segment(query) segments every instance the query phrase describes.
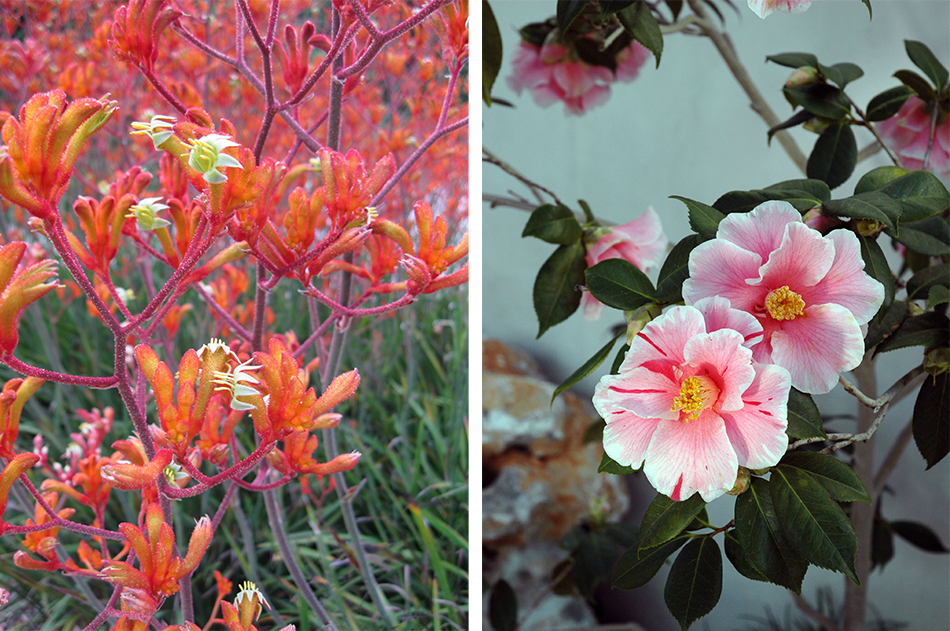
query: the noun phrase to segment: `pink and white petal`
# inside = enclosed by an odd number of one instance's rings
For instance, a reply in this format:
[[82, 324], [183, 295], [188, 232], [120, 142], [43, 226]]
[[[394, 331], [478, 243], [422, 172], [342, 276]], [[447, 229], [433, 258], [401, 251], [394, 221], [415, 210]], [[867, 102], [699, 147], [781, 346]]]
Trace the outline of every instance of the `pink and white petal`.
[[603, 387], [602, 397], [614, 408], [628, 410], [639, 417], [659, 419], [676, 419], [680, 415], [672, 410], [674, 399], [679, 395], [680, 385], [678, 381], [672, 379], [671, 375], [649, 369], [643, 366], [639, 366], [630, 371], [603, 377], [598, 385], [598, 391]]
[[564, 92], [567, 98], [583, 97], [596, 85], [595, 76], [591, 71], [591, 66], [583, 62], [577, 61], [567, 61], [554, 66], [552, 76], [553, 80]]
[[865, 264], [860, 252], [860, 245], [855, 234], [847, 230], [835, 230], [825, 237], [833, 242], [835, 250], [835, 256], [830, 270], [817, 285], [803, 290], [802, 295], [806, 305], [832, 303], [840, 305], [848, 309], [859, 324], [865, 324], [876, 314], [884, 299], [884, 289], [882, 284], [864, 271]]
[[645, 455], [644, 472], [651, 483], [657, 490], [675, 501], [685, 500], [698, 491], [706, 502], [719, 497], [734, 486], [738, 475], [738, 460], [727, 435], [723, 420], [716, 414], [707, 410], [697, 419], [689, 422], [671, 421], [661, 421], [656, 428]]
[[652, 207], [648, 207], [641, 216], [629, 223], [616, 227], [615, 231], [625, 235], [626, 239], [617, 244], [616, 249], [622, 258], [632, 263], [644, 271], [661, 263], [666, 250], [668, 240], [665, 234], [659, 217]]
[[743, 345], [743, 337], [739, 332], [729, 329], [722, 329], [714, 332], [695, 336], [688, 341], [684, 348], [684, 357], [689, 366], [695, 368], [690, 375], [706, 375], [715, 381], [721, 390], [719, 396], [714, 409], [728, 411], [741, 409], [743, 405], [742, 396], [754, 379], [755, 373], [752, 364], [752, 351]]
[[625, 235], [616, 231], [616, 229], [613, 229], [599, 238], [596, 242], [587, 244], [586, 249], [586, 258], [588, 266], [592, 266], [604, 260], [620, 257], [619, 252], [614, 248], [625, 239]]
[[788, 438], [785, 432], [787, 425], [787, 403], [790, 387], [790, 374], [782, 367], [772, 364], [767, 365], [755, 364], [756, 378], [743, 397], [745, 406], [740, 410], [722, 413], [726, 431], [738, 458], [738, 464], [751, 469], [765, 468], [775, 465], [785, 453], [788, 445]]
[[722, 329], [731, 329], [739, 332], [743, 337], [743, 345], [751, 348], [763, 340], [763, 327], [757, 318], [749, 313], [732, 308], [728, 299], [716, 296], [702, 299], [692, 305], [703, 313], [705, 319], [707, 333]]
[[545, 108], [556, 102], [563, 101], [565, 97], [563, 92], [552, 80], [543, 84], [539, 85], [532, 89], [532, 96], [536, 104]]
[[581, 302], [582, 314], [585, 320], [590, 321], [594, 321], [599, 320], [604, 305], [589, 292], [585, 290], [582, 294]]
[[772, 361], [790, 372], [792, 386], [804, 392], [815, 394], [827, 393], [837, 384], [839, 373], [854, 369], [862, 360], [864, 353], [864, 342], [859, 325], [849, 310], [834, 303], [805, 307], [805, 316], [783, 322], [781, 330], [776, 331], [771, 335]]
[[834, 244], [815, 230], [801, 222], [786, 225], [786, 233], [779, 248], [773, 251], [764, 265], [760, 268], [758, 279], [749, 282], [756, 285], [761, 285], [773, 290], [788, 285], [791, 290], [800, 293], [804, 287], [810, 287], [818, 283], [830, 271], [835, 255]]
[[616, 412], [608, 417], [603, 438], [604, 448], [607, 455], [620, 464], [630, 466], [635, 469], [639, 469], [643, 464], [645, 455], [657, 426], [661, 421], [657, 419], [643, 419], [629, 412]]
[[688, 340], [695, 336], [705, 332], [705, 324], [702, 314], [694, 308], [685, 306], [678, 306], [670, 309], [665, 313], [648, 323], [644, 328], [633, 340], [624, 363], [625, 367], [630, 360], [635, 361], [634, 365], [639, 365], [649, 361], [662, 360], [678, 365], [684, 364], [683, 350]]
[[602, 105], [608, 101], [610, 96], [610, 88], [606, 85], [596, 85], [581, 96], [577, 97], [581, 104], [581, 108], [582, 112], [595, 107]]
[[790, 204], [782, 201], [769, 201], [761, 204], [748, 213], [730, 213], [720, 222], [716, 237], [729, 241], [760, 256], [762, 261], [768, 260], [770, 253], [781, 245], [788, 224], [802, 221], [802, 214]]
[[722, 239], [713, 239], [699, 245], [691, 252], [688, 267], [690, 277], [683, 283], [683, 296], [686, 304], [691, 305], [705, 297], [720, 296], [729, 300], [733, 308], [751, 312], [756, 304], [764, 304], [765, 292], [763, 288], [750, 286], [747, 281], [758, 278], [762, 260], [760, 256], [733, 243]]
[[764, 19], [773, 12], [777, 11], [794, 14], [804, 12], [810, 7], [812, 0], [748, 0], [748, 5], [760, 18]]

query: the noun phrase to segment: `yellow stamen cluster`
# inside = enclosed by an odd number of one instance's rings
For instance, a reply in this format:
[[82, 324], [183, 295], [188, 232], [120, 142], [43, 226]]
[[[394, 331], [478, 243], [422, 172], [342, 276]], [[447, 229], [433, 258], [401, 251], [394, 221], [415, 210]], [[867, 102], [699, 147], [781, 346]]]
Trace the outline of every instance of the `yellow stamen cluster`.
[[681, 385], [680, 395], [674, 399], [674, 403], [671, 410], [675, 412], [680, 411], [684, 412], [688, 415], [683, 419], [687, 421], [698, 418], [699, 414], [706, 405], [706, 401], [709, 391], [698, 377], [693, 376], [684, 380]]
[[791, 320], [804, 315], [804, 311], [805, 303], [801, 296], [793, 291], [792, 292], [787, 285], [777, 289], [770, 291], [766, 298], [766, 310], [773, 319], [778, 320]]

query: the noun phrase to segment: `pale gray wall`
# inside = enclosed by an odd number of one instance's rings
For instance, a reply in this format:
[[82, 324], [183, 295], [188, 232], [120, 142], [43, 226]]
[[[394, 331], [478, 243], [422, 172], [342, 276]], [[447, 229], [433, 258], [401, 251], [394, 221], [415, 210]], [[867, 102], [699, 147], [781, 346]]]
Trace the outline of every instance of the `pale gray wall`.
[[[519, 26], [554, 15], [555, 2], [492, 2], [505, 45], [505, 60], [495, 96], [515, 102], [516, 108], [484, 108], [484, 145], [536, 181], [554, 190], [566, 203], [575, 205], [578, 198], [587, 200], [597, 216], [622, 224], [652, 205], [660, 214], [672, 243], [689, 233], [684, 205], [668, 196], [679, 195], [711, 203], [725, 191], [761, 187], [777, 181], [801, 177], [778, 143], [766, 146], [765, 127], [707, 39], [677, 35], [668, 36], [659, 71], [650, 60], [634, 83], [614, 85], [610, 101], [581, 117], [565, 117], [562, 105], [539, 109], [527, 94], [517, 97], [505, 84]], [[865, 76], [848, 87], [848, 93], [863, 108], [872, 96], [898, 83], [890, 75], [898, 68], [913, 68], [904, 51], [903, 39], [923, 40], [945, 63], [950, 63], [950, 1], [873, 1], [874, 19], [869, 22], [866, 7], [858, 0], [817, 0], [806, 13], [795, 16], [775, 13], [763, 22], [738, 0], [739, 16], [721, 2], [728, 30], [745, 65], [776, 113], [783, 118], [792, 114], [779, 89], [791, 70], [765, 61], [766, 55], [793, 51], [814, 52], [824, 64], [851, 61], [863, 67]], [[598, 323], [585, 322], [578, 313], [536, 340], [537, 324], [530, 293], [535, 274], [554, 246], [519, 236], [528, 214], [510, 209], [491, 209], [484, 208], [484, 336], [520, 346], [540, 358], [554, 380], [562, 380], [606, 342], [608, 326], [618, 321], [609, 309]], [[871, 576], [871, 599], [883, 616], [910, 622], [910, 629], [926, 631], [950, 628], [948, 557], [929, 555], [897, 540], [892, 564]], [[928, 524], [947, 542], [950, 465], [945, 461], [925, 474], [922, 459], [911, 444], [890, 483], [898, 495], [884, 499], [887, 519], [914, 519]], [[765, 605], [781, 614], [791, 601], [781, 588], [740, 579], [727, 563], [723, 598], [716, 610], [694, 628], [725, 629], [746, 628], [743, 616], [762, 615]], [[920, 359], [920, 349], [892, 352], [881, 364], [880, 386], [884, 389]], [[913, 396], [891, 410], [882, 428], [882, 452], [912, 414]], [[498, 169], [487, 165], [483, 170], [484, 192], [527, 191]], [[830, 584], [840, 594], [841, 576], [812, 567], [807, 574], [803, 594], [812, 598], [817, 587]], [[854, 413], [851, 398], [831, 395], [818, 398], [825, 414]], [[712, 521], [724, 523], [731, 517], [732, 499], [723, 499], [710, 505]], [[817, 136], [796, 128], [793, 133], [807, 155]], [[857, 166], [856, 176], [887, 162], [880, 154]], [[851, 194], [857, 176], [835, 191], [836, 197]], [[600, 374], [582, 382], [578, 390], [588, 395]], [[662, 600], [662, 575], [648, 587]], [[670, 616], [660, 610], [657, 623], [674, 629]], [[869, 143], [871, 134], [857, 130], [859, 147]]]

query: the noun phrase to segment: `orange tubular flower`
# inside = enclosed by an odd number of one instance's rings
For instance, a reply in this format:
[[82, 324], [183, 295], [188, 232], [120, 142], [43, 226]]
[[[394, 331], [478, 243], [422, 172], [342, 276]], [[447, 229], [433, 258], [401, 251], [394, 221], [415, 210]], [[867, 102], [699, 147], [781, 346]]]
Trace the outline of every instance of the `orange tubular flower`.
[[[56, 552], [57, 536], [59, 529], [56, 525], [45, 530], [27, 533], [24, 537], [23, 545], [26, 549], [43, 557], [46, 561], [38, 561], [25, 552], [17, 551], [14, 556], [14, 562], [19, 568], [52, 571], [60, 570], [61, 564]], [[37, 502], [34, 514], [35, 520], [27, 518], [26, 526], [49, 523], [50, 518], [47, 512]], [[58, 499], [58, 494], [54, 492], [42, 495], [46, 501], [51, 507], [55, 507]], [[56, 514], [63, 519], [67, 519], [74, 514], [75, 510], [71, 508], [63, 508]]]
[[66, 233], [71, 246], [85, 267], [105, 277], [109, 276], [109, 264], [117, 253], [119, 242], [129, 210], [138, 201], [137, 197], [128, 193], [118, 200], [109, 194], [100, 201], [82, 195], [74, 202], [73, 209], [79, 218], [81, 226], [86, 237], [87, 251], [71, 231]]
[[66, 494], [82, 504], [92, 507], [97, 516], [95, 523], [101, 528], [101, 516], [107, 503], [112, 488], [102, 476], [102, 468], [112, 463], [111, 459], [107, 457], [100, 457], [94, 453], [80, 460], [77, 464], [77, 469], [72, 478], [72, 487], [56, 479], [45, 479], [40, 487], [44, 491], [55, 491]]
[[285, 25], [284, 38], [286, 45], [278, 40], [277, 45], [278, 58], [281, 64], [283, 78], [289, 90], [290, 94], [294, 94], [298, 91], [309, 74], [309, 61], [312, 43], [311, 38], [315, 35], [316, 29], [315, 25], [308, 19], [301, 28], [299, 36], [296, 29], [291, 24]]
[[423, 275], [415, 269], [417, 263], [409, 259], [405, 265], [410, 275], [410, 280], [406, 287], [412, 292], [432, 293], [439, 289], [464, 283], [468, 278], [467, 264], [457, 271], [445, 276], [440, 276], [448, 267], [468, 254], [468, 235], [467, 231], [457, 246], [445, 246], [448, 225], [444, 217], [438, 216], [433, 223], [433, 212], [428, 203], [421, 201], [414, 205], [416, 223], [419, 233], [419, 245], [415, 258], [427, 265], [430, 281], [420, 288], [420, 279]]
[[[174, 456], [173, 450], [168, 449], [161, 449], [148, 464], [127, 463], [115, 463], [102, 466], [101, 475], [112, 487], [124, 490], [140, 490], [153, 485], [158, 478], [171, 463]], [[112, 446], [117, 448], [118, 443], [123, 441], [119, 441]]]
[[16, 456], [13, 447], [17, 437], [21, 412], [23, 407], [26, 402], [45, 380], [33, 377], [29, 377], [25, 379], [17, 378], [7, 381], [0, 392], [0, 457], [10, 460]]
[[22, 453], [11, 459], [0, 475], [0, 535], [5, 529], [6, 523], [1, 519], [7, 503], [10, 489], [17, 478], [40, 460], [38, 455], [31, 453]]
[[[269, 452], [267, 458], [270, 463], [285, 476], [296, 474], [309, 474], [326, 475], [353, 469], [358, 462], [361, 454], [357, 452], [341, 455], [326, 463], [318, 463], [312, 456], [319, 443], [316, 435], [303, 432], [292, 432], [284, 438], [282, 449]], [[338, 422], [339, 415], [324, 415], [336, 417]]]
[[120, 7], [115, 14], [111, 31], [112, 37], [109, 41], [109, 45], [117, 59], [153, 71], [159, 52], [158, 39], [166, 28], [183, 14], [170, 6], [167, 0], [133, 0], [126, 6]]
[[40, 219], [49, 219], [57, 214], [57, 203], [68, 186], [72, 172], [82, 146], [92, 133], [102, 126], [117, 107], [117, 103], [108, 99], [108, 94], [99, 100], [84, 98], [75, 100], [67, 106], [65, 93], [58, 90], [33, 95], [19, 110], [19, 120], [11, 115], [3, 125], [2, 136], [7, 151], [0, 151], [0, 194], [14, 204], [21, 206]]
[[323, 424], [330, 421], [324, 415], [335, 406], [352, 395], [358, 386], [360, 378], [356, 369], [336, 377], [319, 399], [312, 388], [306, 389], [306, 376], [300, 376], [300, 365], [280, 340], [273, 338], [268, 343], [268, 352], [255, 352], [253, 361], [261, 367], [259, 374], [264, 396], [251, 398], [252, 406], [250, 412], [254, 420], [256, 429], [263, 441], [270, 442], [282, 439], [292, 432], [308, 432], [314, 429], [331, 426]]
[[122, 597], [123, 610], [142, 615], [152, 615], [163, 598], [177, 593], [180, 589], [178, 581], [196, 567], [205, 553], [213, 534], [209, 517], [205, 516], [198, 521], [190, 539], [186, 556], [182, 558], [175, 555], [175, 538], [173, 530], [164, 520], [164, 516], [159, 504], [153, 503], [147, 508], [144, 529], [130, 523], [119, 524], [119, 530], [126, 538], [135, 552], [140, 570], [127, 563], [113, 560], [100, 573], [100, 578], [125, 588]]
[[437, 19], [431, 22], [437, 32], [442, 43], [443, 57], [450, 65], [455, 66], [465, 61], [468, 57], [468, 44], [469, 36], [467, 24], [468, 20], [468, 0], [457, 0], [442, 7]]
[[325, 187], [325, 204], [334, 229], [342, 230], [355, 220], [365, 222], [365, 210], [375, 196], [395, 173], [395, 161], [392, 155], [388, 154], [378, 161], [368, 176], [362, 158], [358, 152], [352, 149], [344, 155], [327, 148], [323, 148], [318, 151]]
[[56, 261], [46, 260], [35, 263], [16, 273], [17, 267], [22, 259], [27, 246], [24, 242], [15, 241], [0, 248], [0, 354], [11, 354], [18, 343], [17, 322], [22, 312], [28, 305], [37, 300], [53, 289], [59, 286], [55, 281], [51, 283], [44, 282], [56, 275]]

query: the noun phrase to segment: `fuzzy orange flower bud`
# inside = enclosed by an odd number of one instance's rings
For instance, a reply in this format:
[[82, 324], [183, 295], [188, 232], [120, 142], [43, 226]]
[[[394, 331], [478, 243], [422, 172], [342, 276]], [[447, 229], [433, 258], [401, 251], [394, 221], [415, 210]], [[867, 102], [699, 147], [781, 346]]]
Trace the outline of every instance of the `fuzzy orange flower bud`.
[[174, 455], [173, 451], [169, 449], [163, 449], [158, 452], [151, 462], [143, 466], [130, 463], [121, 463], [109, 464], [102, 467], [101, 472], [102, 478], [115, 488], [123, 490], [140, 490], [154, 484], [165, 468], [169, 466]]
[[22, 312], [28, 305], [37, 300], [53, 289], [60, 286], [55, 281], [50, 283], [44, 282], [56, 275], [56, 261], [46, 260], [35, 263], [16, 273], [16, 269], [23, 257], [26, 247], [26, 243], [15, 241], [0, 248], [0, 353], [12, 353], [18, 342], [17, 323]]
[[127, 6], [120, 7], [115, 13], [109, 43], [114, 55], [121, 60], [152, 71], [159, 54], [158, 39], [163, 31], [183, 14], [169, 5], [168, 0], [132, 0]]
[[0, 474], [0, 534], [2, 534], [5, 524], [2, 519], [8, 499], [9, 492], [14, 482], [19, 476], [30, 468], [39, 461], [40, 457], [32, 453], [21, 453], [9, 461], [7, 465]]
[[7, 381], [0, 392], [0, 457], [11, 459], [16, 455], [13, 449], [18, 433], [21, 411], [26, 402], [45, 380], [33, 377], [23, 379], [17, 378]]

